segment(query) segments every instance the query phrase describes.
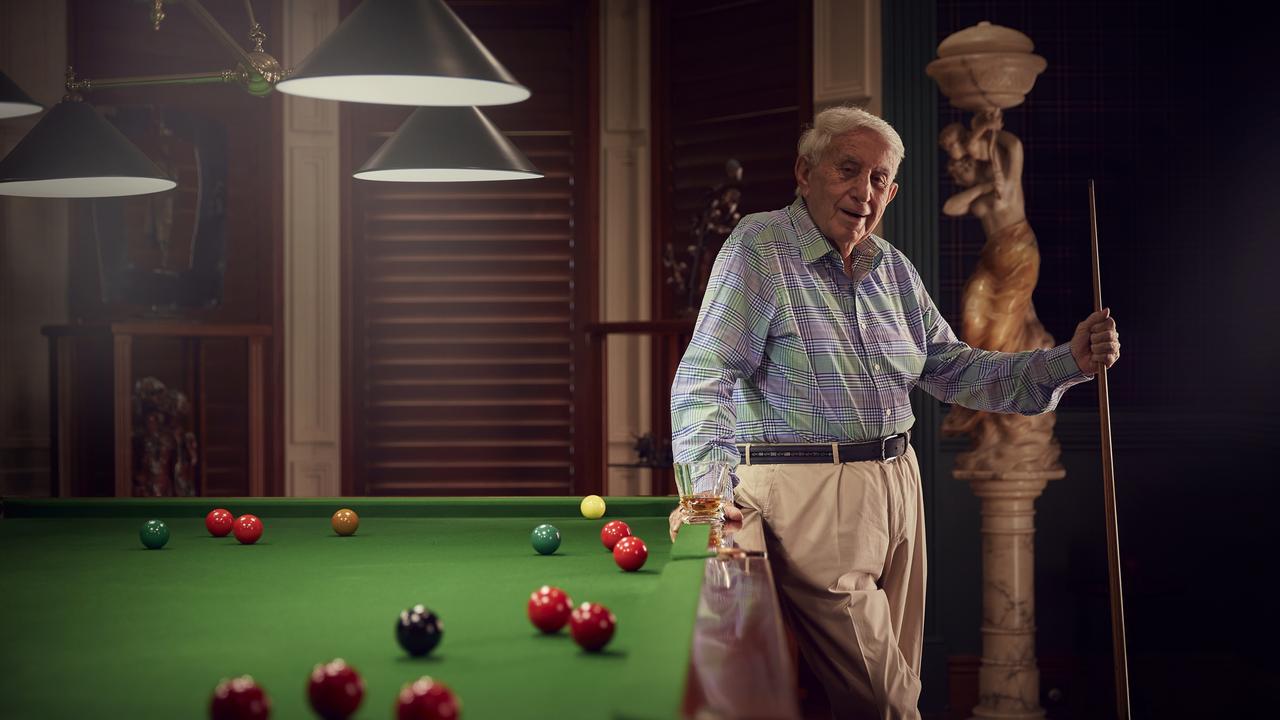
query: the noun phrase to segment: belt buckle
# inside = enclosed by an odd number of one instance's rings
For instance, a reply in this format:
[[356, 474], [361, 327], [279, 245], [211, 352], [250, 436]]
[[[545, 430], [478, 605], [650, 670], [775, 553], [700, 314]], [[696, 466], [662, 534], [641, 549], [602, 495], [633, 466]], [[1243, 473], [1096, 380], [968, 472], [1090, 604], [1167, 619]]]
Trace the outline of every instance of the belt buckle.
[[902, 434], [894, 434], [896, 435], [887, 436], [881, 439], [881, 462], [895, 462], [899, 456], [887, 457], [887, 444], [889, 440], [899, 437]]

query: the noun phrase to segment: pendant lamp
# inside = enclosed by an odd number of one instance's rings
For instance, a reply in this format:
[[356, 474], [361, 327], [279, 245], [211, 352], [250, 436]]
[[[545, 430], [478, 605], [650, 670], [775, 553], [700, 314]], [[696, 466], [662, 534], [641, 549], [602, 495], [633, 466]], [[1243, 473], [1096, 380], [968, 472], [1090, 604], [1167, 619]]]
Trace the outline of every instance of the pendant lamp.
[[354, 175], [358, 179], [378, 181], [411, 182], [436, 181], [477, 181], [531, 179], [543, 176], [520, 150], [516, 147], [475, 107], [422, 107], [417, 109]]
[[508, 104], [528, 99], [530, 92], [505, 69], [442, 0], [364, 0], [288, 77], [276, 85], [284, 93], [329, 100], [415, 106], [478, 106]]
[[71, 99], [61, 102], [50, 110], [0, 163], [0, 195], [67, 198], [88, 197], [110, 197], [146, 194], [172, 189], [177, 183], [169, 178], [138, 148], [87, 103]]
[[33, 100], [15, 83], [4, 73], [0, 70], [0, 119], [23, 116], [39, 112], [44, 109], [41, 105]]

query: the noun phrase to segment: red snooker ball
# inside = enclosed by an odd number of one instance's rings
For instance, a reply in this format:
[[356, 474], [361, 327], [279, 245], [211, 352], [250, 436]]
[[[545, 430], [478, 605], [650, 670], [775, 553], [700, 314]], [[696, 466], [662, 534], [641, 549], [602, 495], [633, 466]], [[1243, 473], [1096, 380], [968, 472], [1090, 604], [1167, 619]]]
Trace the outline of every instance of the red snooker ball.
[[230, 533], [232, 529], [234, 521], [234, 517], [231, 512], [225, 509], [219, 508], [211, 511], [207, 514], [205, 521], [206, 528], [210, 534], [216, 537], [224, 537]]
[[613, 548], [613, 554], [616, 564], [625, 571], [632, 572], [638, 570], [645, 564], [648, 554], [647, 548], [643, 540], [635, 536], [628, 536], [620, 539]]
[[365, 689], [364, 682], [355, 670], [339, 658], [327, 663], [316, 665], [309, 678], [308, 695], [311, 706], [316, 713], [326, 720], [344, 720], [354, 713], [362, 701]]
[[452, 720], [460, 716], [460, 704], [453, 692], [444, 684], [428, 676], [424, 676], [413, 682], [404, 686], [397, 697], [396, 720]]
[[234, 537], [243, 544], [254, 544], [259, 540], [263, 533], [263, 525], [259, 518], [251, 514], [245, 514], [236, 519], [233, 526]]
[[611, 639], [616, 627], [616, 618], [606, 607], [595, 603], [584, 603], [572, 611], [570, 623], [571, 634], [575, 642], [585, 650], [592, 652], [600, 651]]
[[532, 593], [528, 602], [528, 615], [533, 625], [545, 633], [554, 633], [560, 630], [569, 621], [572, 610], [572, 601], [562, 589], [545, 585]]
[[629, 526], [624, 522], [620, 520], [614, 520], [604, 525], [601, 531], [600, 537], [603, 544], [607, 550], [612, 551], [619, 540], [631, 534]]
[[266, 720], [270, 715], [271, 702], [269, 698], [250, 676], [246, 675], [234, 679], [224, 680], [217, 685], [210, 701], [210, 716], [212, 720]]

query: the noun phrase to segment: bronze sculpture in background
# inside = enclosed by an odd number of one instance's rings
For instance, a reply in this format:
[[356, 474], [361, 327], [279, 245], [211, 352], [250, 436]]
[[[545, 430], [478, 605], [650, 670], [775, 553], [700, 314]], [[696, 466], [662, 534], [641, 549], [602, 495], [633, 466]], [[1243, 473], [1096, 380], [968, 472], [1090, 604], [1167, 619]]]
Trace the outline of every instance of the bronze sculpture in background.
[[[976, 113], [969, 130], [957, 122], [944, 127], [938, 142], [949, 157], [947, 169], [954, 182], [963, 189], [947, 199], [942, 212], [953, 217], [972, 215], [980, 221], [987, 238], [976, 268], [963, 290], [961, 338], [975, 348], [1011, 352], [1053, 347], [1055, 342], [1037, 317], [1031, 298], [1038, 278], [1040, 259], [1035, 235], [1026, 217], [1021, 177], [1024, 159], [1022, 144], [1016, 136], [1003, 129], [1001, 108], [989, 108]], [[1026, 416], [973, 411], [956, 405], [943, 422], [943, 433], [953, 435], [969, 434], [974, 447], [956, 458], [957, 470], [1031, 471], [1059, 469], [1060, 446], [1053, 434], [1054, 413]]]
[[682, 253], [677, 252], [674, 243], [668, 243], [664, 251], [663, 264], [667, 272], [666, 284], [670, 286], [681, 303], [676, 309], [678, 316], [695, 317], [699, 310], [713, 263], [724, 241], [734, 229], [741, 218], [740, 206], [743, 169], [737, 159], [730, 159], [725, 164], [726, 178], [709, 191], [707, 202], [695, 218], [690, 231], [690, 241]]
[[196, 496], [197, 441], [194, 433], [187, 431], [185, 425], [191, 414], [190, 403], [182, 392], [169, 389], [160, 381], [152, 376], [135, 382], [133, 397], [134, 431], [134, 454], [133, 495], [149, 497]]

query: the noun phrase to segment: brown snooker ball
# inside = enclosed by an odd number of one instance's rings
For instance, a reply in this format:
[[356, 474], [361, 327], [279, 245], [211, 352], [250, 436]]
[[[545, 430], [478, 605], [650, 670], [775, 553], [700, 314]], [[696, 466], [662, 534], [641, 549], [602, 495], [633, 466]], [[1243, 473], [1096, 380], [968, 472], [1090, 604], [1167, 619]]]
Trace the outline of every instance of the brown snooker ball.
[[345, 536], [353, 535], [357, 530], [359, 526], [359, 516], [352, 510], [344, 508], [334, 513], [331, 520], [333, 529], [338, 535]]

